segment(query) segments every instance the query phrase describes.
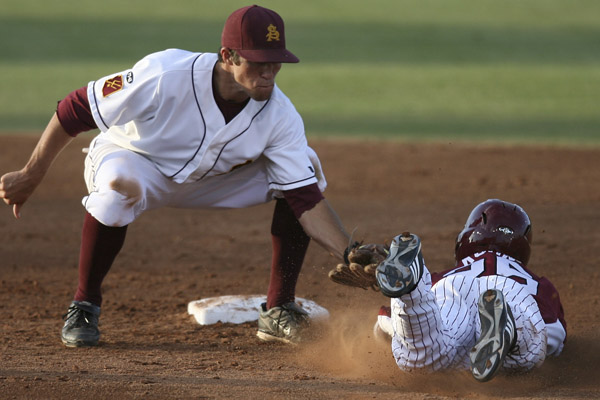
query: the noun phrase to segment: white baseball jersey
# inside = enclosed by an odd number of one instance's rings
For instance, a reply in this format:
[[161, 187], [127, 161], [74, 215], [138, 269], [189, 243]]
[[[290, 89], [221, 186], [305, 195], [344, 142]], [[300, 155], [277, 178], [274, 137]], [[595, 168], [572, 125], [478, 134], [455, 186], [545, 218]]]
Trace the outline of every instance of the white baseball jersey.
[[270, 184], [274, 189], [287, 190], [317, 182], [306, 152], [307, 145], [302, 120], [288, 98], [276, 86], [270, 99], [266, 101], [250, 101], [241, 113], [227, 125], [213, 97], [212, 74], [218, 56], [212, 53], [195, 53], [174, 49], [148, 55], [131, 69], [88, 83], [88, 97], [94, 119], [103, 135], [115, 144], [143, 155], [153, 161], [162, 173], [179, 183], [227, 173], [236, 167], [253, 161], [263, 154], [271, 161], [269, 168]]
[[492, 288], [501, 290], [514, 316], [517, 332], [517, 346], [504, 361], [503, 368], [526, 370], [540, 365], [548, 354], [557, 355], [561, 352], [567, 333], [556, 316], [553, 323], [545, 323], [535, 297], [538, 292], [538, 278], [531, 274], [512, 258], [493, 252], [482, 252], [464, 260], [459, 267], [449, 271], [433, 286], [430, 272], [425, 268], [422, 278], [414, 291], [391, 301], [391, 318], [379, 315], [377, 324], [382, 330], [392, 336], [392, 350], [398, 366], [405, 371], [420, 368], [435, 370], [450, 368], [470, 368], [469, 352], [478, 338], [481, 330], [477, 307], [477, 302], [481, 293]]
[[[213, 69], [217, 61], [217, 53], [195, 53], [174, 49], [148, 55], [132, 68], [89, 83], [87, 93], [93, 117], [101, 132], [91, 145], [86, 165], [86, 180], [90, 193], [83, 201], [89, 212], [106, 225], [122, 225], [130, 222], [144, 210], [164, 206], [187, 207], [242, 207], [270, 200], [266, 193], [293, 189], [315, 183], [324, 191], [325, 183], [316, 154], [307, 145], [302, 119], [288, 98], [275, 86], [270, 99], [265, 101], [250, 100], [241, 112], [227, 124], [214, 99], [212, 83]], [[129, 192], [112, 193], [111, 183], [117, 178], [135, 181], [133, 191], [138, 197], [132, 199]], [[212, 198], [198, 196], [196, 192], [210, 190]], [[185, 191], [186, 199], [183, 192], [173, 197], [173, 191]], [[135, 210], [132, 215], [130, 208], [133, 202]], [[191, 182], [195, 184], [192, 191], [188, 186]]]

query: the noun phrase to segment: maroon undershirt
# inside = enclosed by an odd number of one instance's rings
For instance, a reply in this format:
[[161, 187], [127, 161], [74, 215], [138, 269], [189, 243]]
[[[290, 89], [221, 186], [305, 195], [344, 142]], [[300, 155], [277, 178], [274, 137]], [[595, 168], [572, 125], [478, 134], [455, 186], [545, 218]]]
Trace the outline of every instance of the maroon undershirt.
[[213, 78], [213, 96], [215, 101], [224, 117], [226, 124], [228, 123], [240, 113], [250, 100], [249, 98], [242, 102], [234, 102], [228, 101], [221, 97], [217, 90], [214, 90], [215, 86]]
[[84, 86], [68, 94], [63, 100], [58, 102], [56, 113], [59, 120], [62, 126], [69, 135], [76, 136], [80, 133], [98, 128], [93, 118], [87, 94], [87, 86]]

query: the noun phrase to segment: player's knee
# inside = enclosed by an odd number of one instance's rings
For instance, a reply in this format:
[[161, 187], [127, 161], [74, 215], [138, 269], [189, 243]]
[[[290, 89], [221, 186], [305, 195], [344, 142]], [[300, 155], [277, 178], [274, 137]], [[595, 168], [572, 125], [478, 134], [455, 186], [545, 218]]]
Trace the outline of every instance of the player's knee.
[[143, 208], [143, 196], [141, 186], [135, 180], [119, 178], [112, 179], [108, 186], [99, 188], [84, 198], [83, 203], [86, 208], [98, 221], [107, 226], [124, 226], [129, 224], [137, 218]]
[[122, 195], [126, 207], [133, 207], [136, 203], [140, 201], [142, 196], [142, 191], [140, 186], [138, 182], [132, 179], [122, 178], [116, 178], [110, 182], [110, 189], [115, 191]]

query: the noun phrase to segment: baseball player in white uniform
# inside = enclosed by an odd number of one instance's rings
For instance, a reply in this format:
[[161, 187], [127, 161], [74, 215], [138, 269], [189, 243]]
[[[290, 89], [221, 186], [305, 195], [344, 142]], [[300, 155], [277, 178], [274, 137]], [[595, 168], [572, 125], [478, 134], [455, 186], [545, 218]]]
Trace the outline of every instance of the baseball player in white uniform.
[[377, 267], [376, 278], [382, 293], [391, 298], [391, 307], [382, 307], [374, 328], [377, 336], [384, 332], [391, 337], [393, 354], [398, 365], [403, 370], [425, 369], [435, 371], [451, 368], [470, 368], [473, 375], [478, 381], [485, 382], [494, 377], [498, 370], [528, 370], [543, 363], [546, 357], [560, 355], [566, 340], [566, 324], [558, 292], [548, 279], [536, 275], [526, 267], [529, 260], [532, 235], [529, 217], [520, 206], [492, 198], [474, 208], [456, 242], [456, 267], [440, 273], [429, 273], [422, 256], [420, 239], [415, 234], [405, 233], [394, 238], [388, 258]]
[[297, 342], [307, 321], [307, 313], [294, 302], [296, 284], [310, 237], [337, 257], [344, 258], [350, 237], [322, 194], [326, 184], [317, 155], [307, 144], [302, 119], [290, 101], [275, 84], [275, 78], [283, 63], [296, 63], [299, 59], [286, 49], [283, 19], [275, 12], [259, 6], [248, 6], [232, 12], [224, 25], [220, 53], [198, 53], [172, 49], [148, 55], [129, 69], [106, 76], [74, 91], [61, 101], [25, 168], [1, 176], [0, 194], [6, 203], [13, 206], [15, 217], [19, 218], [22, 206], [38, 185], [55, 157], [78, 133], [99, 127], [101, 133], [92, 140], [85, 163], [85, 179], [89, 193], [82, 199], [86, 211], [80, 253], [78, 288], [66, 315], [62, 335], [63, 344], [73, 347], [96, 345], [99, 339], [98, 321], [102, 299], [101, 284], [124, 242], [127, 226], [146, 211], [163, 207], [200, 208], [241, 208], [276, 200], [272, 224], [273, 254], [267, 302], [261, 306], [258, 333], [259, 339]]

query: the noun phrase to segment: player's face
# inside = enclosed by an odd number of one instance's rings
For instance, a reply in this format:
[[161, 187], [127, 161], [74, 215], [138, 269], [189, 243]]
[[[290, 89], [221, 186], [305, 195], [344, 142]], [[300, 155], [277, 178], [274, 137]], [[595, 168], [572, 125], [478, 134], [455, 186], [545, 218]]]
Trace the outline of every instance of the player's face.
[[241, 90], [247, 94], [251, 98], [257, 101], [263, 101], [269, 99], [273, 90], [275, 82], [275, 78], [281, 67], [281, 63], [263, 63], [251, 62], [241, 58], [239, 65], [234, 63], [232, 70], [235, 81], [239, 85]]

